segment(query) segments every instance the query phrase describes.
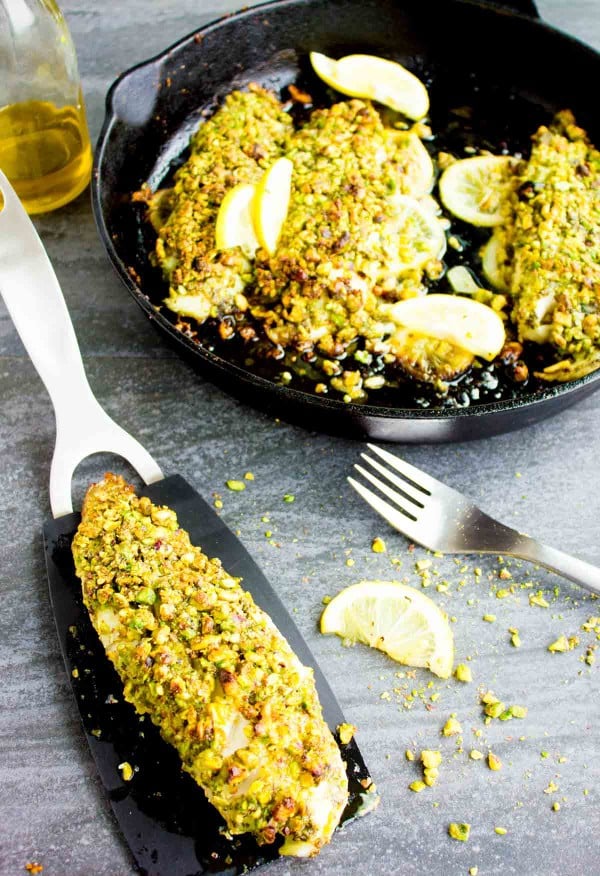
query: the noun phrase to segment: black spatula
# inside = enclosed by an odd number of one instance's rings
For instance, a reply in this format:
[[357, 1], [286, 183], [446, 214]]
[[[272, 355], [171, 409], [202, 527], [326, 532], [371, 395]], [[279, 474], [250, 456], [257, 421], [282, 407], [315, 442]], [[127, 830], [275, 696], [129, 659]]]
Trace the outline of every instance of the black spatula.
[[[333, 732], [344, 719], [339, 705], [287, 611], [244, 547], [194, 489], [179, 475], [164, 477], [158, 465], [141, 445], [106, 415], [93, 395], [86, 378], [75, 334], [58, 282], [37, 233], [5, 176], [0, 172], [0, 190], [5, 201], [0, 217], [0, 292], [24, 344], [53, 401], [57, 426], [57, 438], [50, 476], [50, 498], [54, 519], [43, 527], [50, 592], [61, 648], [88, 742], [118, 822], [141, 872], [155, 876], [194, 876], [206, 873], [240, 874], [278, 856], [277, 845], [260, 848], [251, 836], [229, 839], [223, 832], [224, 822], [197, 784], [182, 771], [177, 752], [164, 742], [149, 720], [140, 718], [122, 696], [122, 685], [89, 621], [73, 566], [71, 543], [80, 519], [71, 506], [71, 480], [76, 464], [92, 453], [106, 450], [127, 459], [147, 485], [142, 492], [154, 502], [172, 507], [191, 538], [209, 556], [218, 556], [230, 574], [242, 578], [257, 604], [270, 615], [302, 662], [313, 667], [324, 716]], [[368, 772], [355, 742], [340, 746], [348, 773], [350, 796], [341, 824], [374, 806], [378, 798], [365, 790], [371, 784]], [[123, 764], [130, 765], [132, 778], [125, 782]]]

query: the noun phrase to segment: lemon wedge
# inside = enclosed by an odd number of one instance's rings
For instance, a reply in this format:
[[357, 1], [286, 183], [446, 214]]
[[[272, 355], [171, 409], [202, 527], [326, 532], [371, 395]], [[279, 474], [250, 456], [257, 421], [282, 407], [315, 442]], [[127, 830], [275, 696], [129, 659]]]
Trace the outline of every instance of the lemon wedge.
[[415, 198], [404, 195], [394, 195], [395, 217], [390, 221], [389, 230], [394, 236], [394, 244], [398, 249], [399, 271], [404, 272], [417, 269], [433, 258], [440, 258], [444, 255], [446, 248], [446, 236], [440, 221], [430, 210], [420, 204]]
[[250, 184], [238, 184], [225, 195], [219, 209], [216, 222], [215, 237], [217, 249], [228, 249], [239, 246], [248, 258], [252, 258], [260, 244], [255, 231], [252, 213], [252, 205], [257, 192], [257, 187]]
[[251, 207], [254, 228], [260, 245], [272, 256], [275, 252], [284, 222], [287, 216], [290, 201], [293, 164], [288, 158], [282, 157], [275, 161], [258, 182]]
[[454, 653], [453, 635], [446, 616], [432, 600], [416, 589], [395, 581], [367, 580], [348, 587], [338, 593], [326, 607], [321, 618], [320, 627], [322, 634], [334, 633], [351, 642], [360, 642], [382, 651], [398, 662], [413, 667], [426, 667], [441, 678], [448, 678], [452, 673]]
[[348, 55], [336, 61], [321, 53], [310, 52], [310, 61], [316, 73], [327, 85], [348, 96], [375, 100], [416, 121], [425, 116], [429, 108], [429, 98], [427, 90], [422, 82], [399, 63], [371, 55], [360, 54]]
[[475, 355], [490, 361], [498, 355], [505, 342], [505, 330], [503, 320], [492, 308], [473, 299], [455, 295], [434, 293], [421, 297], [406, 299], [395, 303], [389, 307], [389, 315], [396, 324], [413, 332], [447, 341]]
[[504, 221], [507, 200], [513, 186], [513, 175], [510, 170], [515, 164], [515, 160], [510, 156], [477, 156], [457, 161], [449, 166], [442, 175], [439, 182], [439, 191], [442, 202], [449, 211], [461, 220], [477, 226], [490, 227], [500, 224]]

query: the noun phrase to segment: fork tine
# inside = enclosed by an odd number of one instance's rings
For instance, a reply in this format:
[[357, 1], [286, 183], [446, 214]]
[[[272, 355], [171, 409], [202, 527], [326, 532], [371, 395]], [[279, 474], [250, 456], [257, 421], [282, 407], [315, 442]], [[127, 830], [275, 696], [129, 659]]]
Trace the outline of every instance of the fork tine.
[[369, 471], [361, 465], [355, 465], [354, 468], [365, 478], [369, 481], [395, 504], [408, 517], [410, 517], [414, 520], [418, 519], [414, 516], [415, 507], [410, 511], [405, 507], [406, 501], [406, 497], [402, 496], [382, 481]]
[[423, 500], [426, 498], [426, 494], [421, 490], [416, 489], [412, 484], [402, 479], [395, 475], [387, 469], [376, 460], [361, 452], [361, 457], [388, 480], [400, 490], [404, 497], [411, 501], [420, 508], [424, 508]]
[[411, 541], [416, 542], [426, 547], [418, 535], [419, 527], [413, 519], [400, 511], [382, 499], [366, 487], [349, 476], [347, 479], [350, 484], [369, 505], [378, 513], [394, 528], [403, 534]]
[[409, 479], [414, 485], [425, 493], [431, 494], [435, 491], [441, 489], [447, 489], [444, 484], [421, 470], [402, 459], [368, 442], [367, 446], [384, 460], [392, 467], [401, 474]]

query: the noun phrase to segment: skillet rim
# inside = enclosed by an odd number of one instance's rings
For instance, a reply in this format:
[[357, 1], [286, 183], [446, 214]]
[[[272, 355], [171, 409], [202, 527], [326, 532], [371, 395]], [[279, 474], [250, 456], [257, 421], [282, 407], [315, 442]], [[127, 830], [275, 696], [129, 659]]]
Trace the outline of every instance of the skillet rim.
[[[600, 381], [600, 368], [581, 378], [551, 385], [533, 395], [499, 400], [458, 408], [431, 407], [427, 408], [394, 407], [346, 402], [341, 399], [323, 396], [280, 384], [246, 369], [191, 340], [160, 312], [132, 276], [127, 265], [117, 251], [108, 228], [103, 207], [103, 171], [112, 128], [119, 120], [115, 107], [115, 100], [119, 87], [141, 70], [159, 67], [168, 58], [193, 41], [200, 44], [199, 38], [218, 29], [227, 23], [263, 15], [271, 9], [308, 5], [311, 0], [267, 0], [262, 3], [214, 19], [185, 35], [154, 55], [126, 69], [113, 81], [106, 94], [104, 119], [95, 149], [91, 186], [92, 210], [100, 238], [113, 267], [130, 294], [148, 317], [176, 348], [181, 346], [183, 359], [202, 361], [208, 371], [207, 378], [223, 387], [215, 372], [234, 381], [239, 388], [250, 386], [261, 394], [260, 402], [249, 400], [249, 404], [265, 409], [264, 398], [272, 397], [276, 408], [281, 399], [285, 404], [284, 418], [289, 407], [337, 416], [340, 424], [376, 420], [403, 423], [422, 421], [450, 426], [466, 419], [477, 420], [515, 412], [537, 411], [540, 406], [551, 408], [559, 400], [564, 400], [561, 406], [537, 415], [536, 421], [559, 411], [577, 400], [574, 396], [584, 397], [600, 387], [592, 386]], [[558, 36], [572, 45], [573, 49], [600, 62], [600, 51], [535, 16], [499, 2], [480, 0], [444, 0], [459, 7], [474, 7], [487, 13], [525, 21], [539, 30]], [[488, 430], [487, 434], [495, 434], [526, 424], [517, 423]], [[418, 440], [441, 441], [458, 440], [452, 437], [432, 435]], [[238, 397], [235, 391], [228, 387], [223, 391]], [[411, 441], [410, 437], [388, 439]]]

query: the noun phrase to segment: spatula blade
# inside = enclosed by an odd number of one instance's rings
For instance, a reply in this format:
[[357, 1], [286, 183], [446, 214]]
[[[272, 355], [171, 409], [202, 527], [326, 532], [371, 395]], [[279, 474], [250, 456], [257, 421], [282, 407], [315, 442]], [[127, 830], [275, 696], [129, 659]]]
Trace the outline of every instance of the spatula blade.
[[[225, 823], [199, 787], [182, 769], [177, 752], [162, 740], [156, 727], [146, 718], [141, 718], [122, 697], [122, 685], [92, 626], [81, 597], [81, 585], [75, 574], [70, 545], [80, 520], [80, 514], [72, 514], [44, 524], [44, 540], [51, 601], [63, 656], [89, 745], [118, 823], [141, 872], [150, 876], [200, 876], [207, 873], [240, 874], [278, 857], [277, 846], [259, 846], [250, 835], [229, 840], [221, 831]], [[332, 731], [345, 720], [339, 704], [285, 607], [245, 548], [214, 511], [182, 477], [175, 475], [140, 490], [155, 503], [173, 508], [190, 537], [209, 557], [219, 557], [229, 573], [241, 578], [257, 604], [268, 613], [302, 662], [314, 668], [316, 683], [325, 718]], [[355, 740], [340, 746], [348, 774], [350, 797], [341, 823], [351, 820], [364, 806], [365, 787], [370, 777]], [[129, 763], [135, 771], [131, 781], [123, 781], [118, 764]]]

